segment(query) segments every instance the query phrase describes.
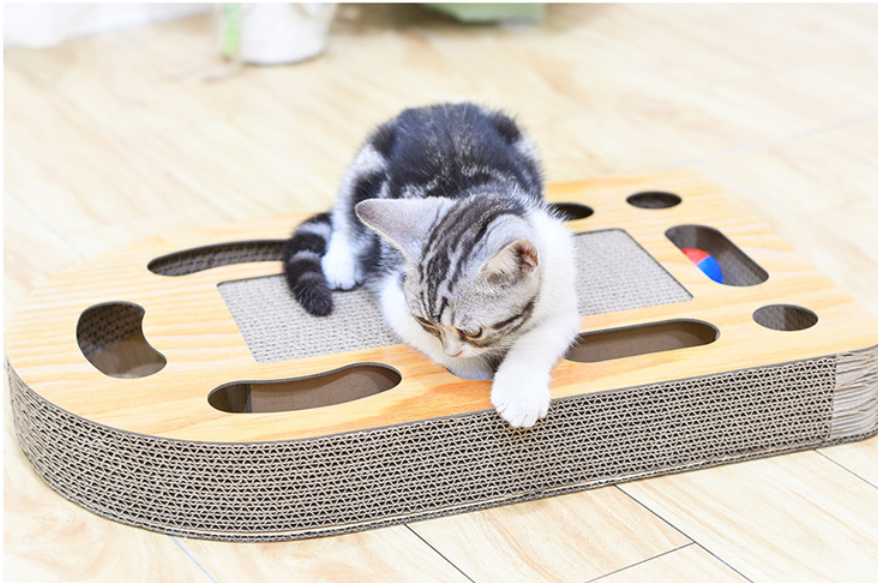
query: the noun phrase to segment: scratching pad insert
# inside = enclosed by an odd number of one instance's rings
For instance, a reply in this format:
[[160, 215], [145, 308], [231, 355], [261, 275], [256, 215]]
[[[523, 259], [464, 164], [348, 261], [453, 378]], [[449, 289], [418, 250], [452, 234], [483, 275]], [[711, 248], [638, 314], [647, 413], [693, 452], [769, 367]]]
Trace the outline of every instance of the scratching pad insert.
[[[553, 371], [550, 415], [530, 430], [510, 430], [490, 405], [490, 382], [460, 379], [389, 335], [366, 292], [336, 293], [336, 313], [324, 320], [302, 315], [283, 285], [279, 259], [282, 242], [305, 215], [279, 217], [159, 237], [77, 264], [34, 292], [9, 322], [6, 343], [14, 425], [21, 449], [38, 474], [61, 495], [103, 517], [169, 534], [232, 541], [273, 541], [349, 532], [540, 498], [640, 478], [862, 439], [878, 433], [878, 321], [713, 183], [696, 173], [676, 171], [549, 185], [548, 197], [576, 237], [580, 338]], [[711, 280], [680, 251], [691, 245], [713, 255], [726, 277], [724, 285]]]
[[[224, 282], [219, 285], [219, 290], [247, 344], [257, 362], [276, 362], [391, 345], [400, 342], [386, 325], [372, 296], [363, 289], [346, 292], [335, 292], [333, 313], [326, 317], [313, 316], [304, 311], [291, 295], [282, 276], [269, 277]], [[577, 234], [574, 238], [576, 258], [578, 305], [580, 315], [590, 315], [652, 306], [689, 300], [692, 296], [623, 230], [607, 230], [598, 232]]]

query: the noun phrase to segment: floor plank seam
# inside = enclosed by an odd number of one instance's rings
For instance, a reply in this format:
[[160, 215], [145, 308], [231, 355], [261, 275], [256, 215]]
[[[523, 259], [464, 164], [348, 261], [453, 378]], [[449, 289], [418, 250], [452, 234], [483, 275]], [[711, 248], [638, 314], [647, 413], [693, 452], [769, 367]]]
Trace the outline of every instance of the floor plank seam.
[[465, 573], [463, 570], [437, 549], [412, 528], [409, 524], [404, 524], [404, 526], [422, 542], [430, 548], [434, 552], [460, 573], [469, 581], [472, 583], [477, 583], [474, 579]]
[[597, 577], [585, 581], [585, 583], [594, 583], [616, 574], [644, 564], [679, 551], [697, 544], [694, 542], [690, 542], [679, 547], [665, 551], [656, 555], [646, 558]]
[[191, 561], [193, 561], [198, 568], [214, 583], [220, 583], [218, 579], [212, 575], [184, 545], [174, 536], [168, 535], [169, 537]]
[[835, 460], [829, 456], [825, 454], [823, 450], [818, 449], [814, 451], [825, 459], [829, 461], [848, 473], [861, 480], [870, 486], [874, 488], [878, 489], [878, 484], [874, 483], [868, 479], [862, 476], [853, 470], [847, 467], [843, 464]]
[[617, 485], [613, 488], [617, 488], [639, 505], [685, 537], [700, 548], [732, 571], [746, 581], [753, 583], [752, 580], [728, 562], [674, 524], [660, 514], [638, 499], [623, 487]]

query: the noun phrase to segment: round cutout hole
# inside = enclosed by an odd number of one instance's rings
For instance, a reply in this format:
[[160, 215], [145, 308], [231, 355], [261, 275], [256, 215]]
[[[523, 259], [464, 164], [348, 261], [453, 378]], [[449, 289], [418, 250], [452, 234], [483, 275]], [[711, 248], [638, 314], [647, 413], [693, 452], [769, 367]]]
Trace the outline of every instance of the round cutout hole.
[[551, 209], [565, 221], [570, 221], [588, 218], [594, 214], [594, 210], [589, 206], [577, 203], [562, 202], [560, 203], [552, 203], [549, 205]]
[[759, 325], [773, 330], [784, 331], [798, 331], [810, 328], [816, 324], [818, 320], [817, 314], [807, 309], [793, 305], [778, 304], [761, 307], [753, 313], [753, 318]]
[[647, 191], [634, 194], [626, 198], [629, 205], [644, 209], [667, 209], [678, 205], [683, 201], [680, 196], [673, 193], [661, 191]]

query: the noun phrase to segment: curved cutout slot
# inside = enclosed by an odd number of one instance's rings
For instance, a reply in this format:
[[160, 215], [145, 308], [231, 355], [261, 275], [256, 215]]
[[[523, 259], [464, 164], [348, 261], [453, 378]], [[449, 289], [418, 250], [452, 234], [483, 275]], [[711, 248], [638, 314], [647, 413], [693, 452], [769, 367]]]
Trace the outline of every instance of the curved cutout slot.
[[149, 262], [148, 269], [157, 275], [170, 276], [182, 276], [207, 270], [212, 268], [243, 263], [267, 261], [280, 261], [284, 240], [267, 240], [265, 241], [250, 241], [219, 244], [180, 251], [156, 258]]
[[568, 351], [565, 358], [575, 362], [592, 363], [639, 355], [668, 351], [711, 344], [719, 337], [719, 330], [711, 325], [701, 321], [691, 320], [673, 320], [668, 321], [580, 334], [576, 342]]
[[674, 207], [678, 205], [682, 202], [682, 198], [678, 195], [673, 193], [662, 191], [647, 191], [631, 195], [626, 200], [629, 204], [638, 208], [654, 210], [657, 209], [665, 209]]
[[590, 207], [579, 203], [560, 202], [558, 203], [550, 203], [548, 206], [561, 218], [566, 221], [573, 221], [588, 218], [594, 214], [594, 210]]
[[813, 327], [818, 321], [818, 317], [814, 312], [798, 306], [792, 305], [777, 304], [762, 307], [755, 311], [752, 318], [760, 325], [766, 328], [779, 331], [798, 331], [807, 329]]
[[768, 273], [744, 253], [722, 233], [714, 228], [697, 225], [684, 225], [670, 228], [666, 233], [667, 238], [681, 250], [686, 249], [698, 249], [711, 255], [718, 263], [722, 273], [722, 281], [723, 285], [740, 286], [749, 286], [761, 284], [768, 279]]
[[166, 358], [149, 344], [142, 332], [142, 323], [145, 311], [141, 306], [131, 303], [114, 302], [92, 306], [83, 312], [78, 321], [76, 335], [79, 348], [89, 362], [105, 375], [117, 378], [140, 378], [151, 375], [161, 370], [167, 363]]
[[276, 381], [243, 381], [224, 385], [212, 391], [208, 398], [209, 404], [216, 409], [230, 413], [266, 413], [303, 410], [333, 405], [364, 398], [386, 391], [398, 385], [402, 378], [398, 371], [388, 366], [376, 364], [359, 364], [312, 376]]

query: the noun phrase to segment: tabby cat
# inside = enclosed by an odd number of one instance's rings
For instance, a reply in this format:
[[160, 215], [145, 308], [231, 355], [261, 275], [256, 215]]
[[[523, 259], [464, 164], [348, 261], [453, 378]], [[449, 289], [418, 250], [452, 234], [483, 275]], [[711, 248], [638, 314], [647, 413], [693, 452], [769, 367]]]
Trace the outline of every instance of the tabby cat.
[[408, 109], [373, 132], [342, 179], [338, 200], [331, 212], [316, 215], [299, 226], [284, 246], [283, 262], [287, 281], [298, 302], [311, 314], [326, 315], [333, 309], [332, 290], [347, 290], [363, 284], [375, 295], [386, 323], [404, 341], [457, 375], [469, 379], [492, 379], [491, 400], [498, 413], [513, 427], [530, 427], [547, 415], [550, 403], [549, 385], [552, 369], [577, 335], [579, 320], [574, 284], [573, 246], [570, 233], [544, 201], [541, 171], [532, 142], [509, 116], [471, 103]]

